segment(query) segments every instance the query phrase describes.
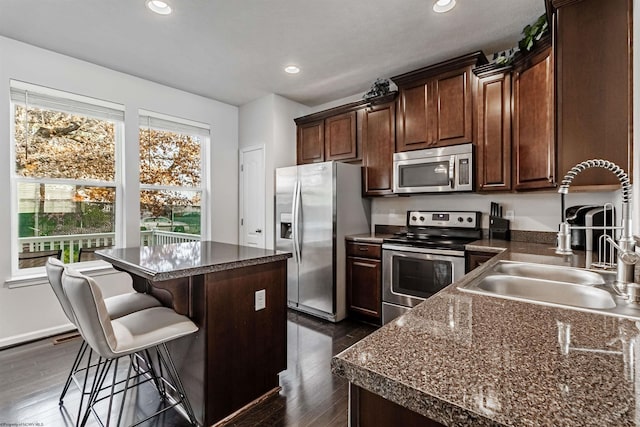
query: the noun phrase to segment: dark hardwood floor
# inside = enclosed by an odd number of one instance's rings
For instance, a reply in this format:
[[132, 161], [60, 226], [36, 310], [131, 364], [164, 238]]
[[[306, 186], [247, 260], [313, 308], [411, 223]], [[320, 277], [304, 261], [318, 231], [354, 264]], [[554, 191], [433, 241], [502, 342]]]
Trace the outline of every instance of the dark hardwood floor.
[[[346, 320], [337, 324], [327, 322], [290, 310], [288, 314], [287, 359], [287, 370], [280, 374], [281, 391], [279, 395], [248, 412], [230, 425], [237, 426], [347, 426], [348, 383], [330, 373], [330, 358], [372, 332], [374, 327]], [[73, 426], [81, 392], [72, 385], [62, 407], [57, 404], [63, 383], [80, 344], [80, 338], [54, 345], [50, 338], [0, 351], [0, 425]], [[127, 412], [130, 417], [138, 416], [146, 410], [155, 411], [160, 402], [151, 384], [144, 384], [136, 395], [135, 402], [127, 406]], [[171, 409], [164, 415], [144, 424], [146, 426], [184, 426], [188, 424]], [[88, 425], [93, 426], [100, 425], [91, 416]]]

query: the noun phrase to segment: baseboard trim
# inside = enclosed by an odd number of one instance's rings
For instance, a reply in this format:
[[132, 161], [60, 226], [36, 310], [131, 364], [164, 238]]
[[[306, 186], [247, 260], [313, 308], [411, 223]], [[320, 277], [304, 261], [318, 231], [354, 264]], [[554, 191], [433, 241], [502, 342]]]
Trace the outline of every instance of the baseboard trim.
[[4, 348], [18, 345], [48, 337], [54, 336], [74, 330], [76, 328], [70, 323], [60, 326], [40, 330], [0, 339], [0, 349], [4, 349]]
[[215, 423], [212, 427], [225, 427], [233, 425], [234, 420], [251, 409], [275, 397], [283, 388], [279, 386], [272, 389], [263, 395], [254, 400], [223, 419]]

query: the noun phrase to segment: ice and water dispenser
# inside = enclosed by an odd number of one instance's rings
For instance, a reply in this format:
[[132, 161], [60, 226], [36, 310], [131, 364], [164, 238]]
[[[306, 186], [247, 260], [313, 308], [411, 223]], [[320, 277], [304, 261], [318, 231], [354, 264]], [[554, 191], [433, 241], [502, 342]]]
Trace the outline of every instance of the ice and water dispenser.
[[289, 213], [281, 213], [280, 218], [280, 237], [283, 239], [292, 239], [292, 233], [293, 229], [292, 222], [292, 215]]

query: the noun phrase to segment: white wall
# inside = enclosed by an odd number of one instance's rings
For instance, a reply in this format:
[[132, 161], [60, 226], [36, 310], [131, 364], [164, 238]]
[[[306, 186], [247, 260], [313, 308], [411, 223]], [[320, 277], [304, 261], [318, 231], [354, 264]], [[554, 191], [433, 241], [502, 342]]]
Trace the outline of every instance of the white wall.
[[314, 106], [310, 108], [309, 114], [322, 111], [354, 102], [362, 100], [364, 93], [360, 93], [352, 95], [336, 100], [332, 101], [319, 105]]
[[266, 240], [266, 247], [272, 249], [274, 245], [274, 208], [275, 168], [296, 165], [296, 128], [294, 118], [308, 114], [309, 108], [303, 105], [274, 94], [271, 94], [241, 106], [239, 112], [239, 149], [259, 145], [265, 145], [265, 185], [266, 191], [265, 198], [266, 222], [265, 226]]
[[[211, 148], [208, 153], [210, 163], [211, 197], [207, 200], [209, 216], [202, 237], [237, 244], [237, 187], [238, 111], [237, 107], [181, 91], [9, 39], [0, 37], [0, 142], [3, 155], [0, 159], [0, 179], [5, 185], [0, 186], [0, 198], [5, 204], [5, 209], [0, 209], [0, 229], [3, 242], [0, 246], [0, 280], [9, 279], [11, 258], [9, 236], [11, 221], [8, 203], [11, 198], [9, 182], [10, 172], [9, 80], [14, 79], [101, 99], [125, 105], [125, 141], [124, 154], [126, 169], [123, 174], [125, 188], [136, 188], [138, 184], [138, 123], [137, 112], [140, 108], [206, 123], [211, 126]], [[48, 284], [11, 289], [0, 286], [0, 347], [54, 333], [69, 326]], [[128, 191], [124, 206], [127, 227], [119, 245], [133, 246], [139, 243], [139, 201], [137, 191]]]
[[[493, 195], [473, 194], [423, 195], [404, 197], [373, 198], [372, 209], [372, 228], [377, 224], [406, 225], [406, 211], [411, 210], [448, 210], [479, 211], [483, 213], [483, 228], [488, 228], [490, 202], [497, 202], [503, 206], [503, 216], [507, 210], [514, 210], [514, 219], [511, 223], [511, 228], [515, 230], [545, 231], [556, 232], [561, 219], [560, 196], [554, 192], [531, 192], [520, 194], [497, 194]], [[612, 203], [619, 207], [618, 196], [619, 192], [575, 193], [570, 192], [566, 199], [566, 206]]]

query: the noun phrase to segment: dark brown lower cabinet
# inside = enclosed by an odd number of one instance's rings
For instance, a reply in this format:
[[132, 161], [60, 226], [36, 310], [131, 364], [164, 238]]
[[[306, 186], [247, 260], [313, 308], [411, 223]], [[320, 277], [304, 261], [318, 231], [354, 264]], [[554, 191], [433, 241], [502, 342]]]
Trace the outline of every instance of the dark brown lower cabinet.
[[394, 427], [398, 426], [407, 427], [440, 427], [444, 425], [436, 422], [408, 409], [357, 386], [350, 384], [350, 426], [355, 427]]
[[465, 272], [467, 273], [473, 270], [492, 258], [497, 254], [494, 253], [470, 251], [467, 251], [465, 255], [465, 265], [466, 263]]
[[381, 262], [380, 255], [382, 245], [347, 242], [346, 276], [347, 284], [347, 306], [350, 317], [360, 319], [379, 324], [381, 319]]

